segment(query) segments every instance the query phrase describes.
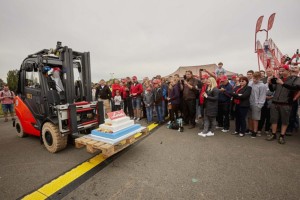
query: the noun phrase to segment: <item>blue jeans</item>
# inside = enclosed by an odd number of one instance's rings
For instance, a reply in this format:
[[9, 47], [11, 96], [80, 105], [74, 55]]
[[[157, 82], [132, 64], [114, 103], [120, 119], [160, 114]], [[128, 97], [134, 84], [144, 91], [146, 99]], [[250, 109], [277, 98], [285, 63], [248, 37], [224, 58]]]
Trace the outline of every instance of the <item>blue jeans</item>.
[[133, 96], [132, 101], [132, 105], [133, 109], [140, 109], [141, 107], [141, 98], [139, 97], [134, 98]]
[[157, 114], [158, 122], [163, 122], [162, 111], [162, 106], [160, 105], [155, 105], [155, 109]]
[[161, 111], [162, 109], [162, 117], [164, 118], [166, 113], [165, 110], [166, 110], [165, 107], [166, 107], [165, 100], [162, 100], [162, 106], [161, 104], [162, 108]]
[[147, 121], [150, 122], [152, 121], [153, 115], [153, 106], [148, 106], [150, 107], [146, 107]]
[[7, 114], [8, 112], [13, 113], [13, 109], [14, 105], [12, 104], [2, 104], [2, 107], [3, 113]]

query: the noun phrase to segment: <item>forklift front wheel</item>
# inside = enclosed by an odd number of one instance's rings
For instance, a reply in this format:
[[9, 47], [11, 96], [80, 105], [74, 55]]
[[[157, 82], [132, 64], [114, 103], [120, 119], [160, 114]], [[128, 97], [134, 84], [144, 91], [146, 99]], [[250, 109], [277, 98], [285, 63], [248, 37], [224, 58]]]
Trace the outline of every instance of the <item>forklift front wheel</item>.
[[43, 142], [47, 150], [52, 153], [55, 153], [63, 149], [67, 146], [67, 141], [68, 137], [66, 136], [63, 137], [60, 133], [57, 126], [49, 122], [47, 122], [43, 125], [42, 132], [42, 136]]
[[18, 137], [22, 138], [27, 136], [28, 135], [24, 133], [23, 128], [18, 117], [16, 117], [16, 119], [14, 123], [15, 123], [15, 126], [17, 134]]

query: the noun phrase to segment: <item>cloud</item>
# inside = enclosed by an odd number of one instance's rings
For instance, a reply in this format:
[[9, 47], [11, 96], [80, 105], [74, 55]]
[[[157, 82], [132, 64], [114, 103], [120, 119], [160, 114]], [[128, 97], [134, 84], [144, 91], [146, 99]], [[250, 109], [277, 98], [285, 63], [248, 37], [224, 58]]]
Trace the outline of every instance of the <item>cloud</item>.
[[[262, 26], [266, 27], [267, 20], [270, 14], [276, 12], [275, 22], [270, 35], [283, 52], [290, 54], [294, 53], [300, 41], [299, 37], [300, 31], [296, 23], [299, 4], [297, 0], [283, 1], [245, 1], [241, 4], [239, 0], [221, 1], [198, 1], [194, 0], [152, 1], [139, 0], [117, 1], [62, 1], [54, 0], [50, 3], [36, 0], [22, 1], [0, 1], [1, 32], [0, 37], [0, 51], [1, 55], [0, 64], [1, 69], [0, 78], [5, 78], [8, 70], [18, 69], [22, 61], [27, 55], [45, 48], [54, 48], [57, 41], [61, 41], [66, 45], [77, 51], [87, 51], [91, 52], [92, 78], [94, 82], [103, 78], [108, 80], [113, 72], [116, 78], [135, 75], [139, 77], [159, 75], [166, 75], [173, 72], [180, 66], [216, 63], [222, 60], [229, 71], [244, 72], [249, 69], [258, 69], [257, 58], [254, 52], [254, 31], [257, 18], [261, 15], [266, 15]], [[258, 38], [263, 39], [265, 35], [261, 33]]]

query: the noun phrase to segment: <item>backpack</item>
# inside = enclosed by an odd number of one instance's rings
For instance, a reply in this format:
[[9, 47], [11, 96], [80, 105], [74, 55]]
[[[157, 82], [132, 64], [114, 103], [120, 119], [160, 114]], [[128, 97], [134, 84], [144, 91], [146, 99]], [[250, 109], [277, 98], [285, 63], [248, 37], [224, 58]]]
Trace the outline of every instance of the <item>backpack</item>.
[[169, 124], [168, 124], [167, 128], [172, 129], [178, 130], [179, 128], [179, 123], [176, 122], [178, 121], [173, 121]]
[[[0, 96], [3, 97], [4, 93], [5, 92], [1, 91], [1, 95]], [[13, 92], [11, 90], [10, 92], [11, 96], [13, 96]]]
[[183, 122], [182, 118], [180, 118], [174, 121], [170, 122], [169, 123], [167, 126], [168, 129], [178, 130], [179, 132], [183, 132], [184, 128], [183, 127]]

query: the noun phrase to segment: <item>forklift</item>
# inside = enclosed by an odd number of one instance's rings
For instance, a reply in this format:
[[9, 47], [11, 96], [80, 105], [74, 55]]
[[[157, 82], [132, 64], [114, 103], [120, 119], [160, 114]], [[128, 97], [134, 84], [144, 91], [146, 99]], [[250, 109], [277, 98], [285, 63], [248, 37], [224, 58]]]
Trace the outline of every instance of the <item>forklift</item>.
[[24, 137], [28, 135], [40, 136], [40, 140], [49, 152], [55, 153], [66, 148], [68, 141], [80, 136], [82, 134], [88, 134], [93, 129], [97, 128], [99, 124], [104, 122], [103, 102], [92, 101], [91, 75], [90, 62], [90, 53], [86, 52], [82, 53], [74, 51], [66, 46], [62, 46], [62, 42], [57, 42], [56, 49], [44, 49], [28, 56], [22, 62], [18, 75], [18, 86], [15, 101], [15, 105], [16, 119], [13, 124], [19, 137]]

